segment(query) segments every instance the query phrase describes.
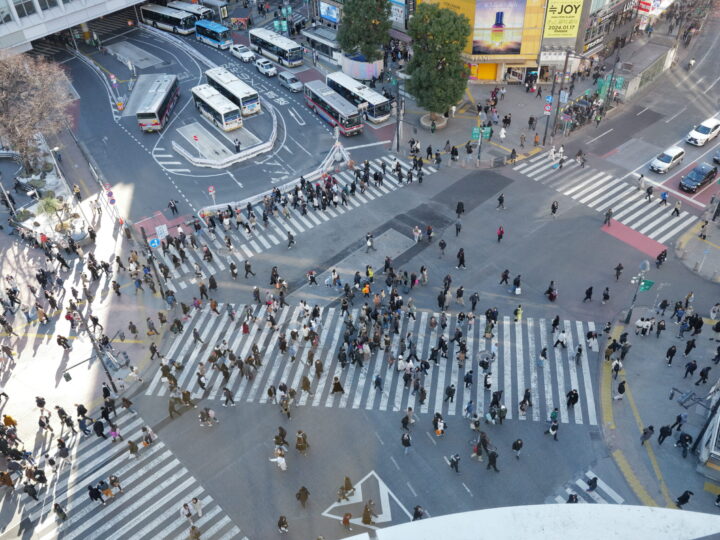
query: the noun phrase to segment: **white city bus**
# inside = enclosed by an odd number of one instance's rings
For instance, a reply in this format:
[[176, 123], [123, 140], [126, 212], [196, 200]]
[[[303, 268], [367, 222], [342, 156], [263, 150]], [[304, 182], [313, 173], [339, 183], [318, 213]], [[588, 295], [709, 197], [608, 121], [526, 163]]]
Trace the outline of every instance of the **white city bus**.
[[327, 85], [353, 104], [355, 104], [368, 120], [374, 123], [379, 123], [389, 119], [391, 110], [391, 104], [389, 99], [349, 76], [341, 71], [338, 71], [327, 75], [326, 80]]
[[175, 75], [161, 74], [151, 83], [143, 100], [137, 110], [136, 115], [138, 123], [142, 130], [151, 132], [161, 130], [164, 126], [179, 97], [179, 86], [177, 77]]
[[154, 4], [148, 4], [140, 7], [140, 14], [144, 23], [154, 27], [180, 34], [187, 35], [195, 31], [196, 16], [190, 13]]
[[224, 97], [214, 88], [206, 83], [192, 88], [191, 90], [196, 107], [203, 115], [215, 125], [225, 131], [230, 131], [242, 127], [242, 119], [239, 107]]
[[249, 31], [251, 49], [273, 60], [286, 67], [295, 67], [303, 64], [303, 47], [292, 40], [265, 28], [254, 28]]
[[319, 115], [332, 126], [336, 126], [344, 136], [360, 134], [363, 128], [362, 118], [356, 106], [346, 100], [320, 80], [313, 80], [304, 84], [304, 94], [308, 107]]
[[258, 93], [252, 88], [226, 69], [221, 67], [217, 67], [206, 71], [205, 74], [209, 85], [213, 87], [226, 98], [242, 109], [242, 116], [249, 116], [260, 112], [261, 108]]
[[212, 9], [197, 4], [176, 0], [174, 0], [167, 3], [167, 7], [187, 12], [195, 15], [198, 20], [212, 20], [214, 13]]

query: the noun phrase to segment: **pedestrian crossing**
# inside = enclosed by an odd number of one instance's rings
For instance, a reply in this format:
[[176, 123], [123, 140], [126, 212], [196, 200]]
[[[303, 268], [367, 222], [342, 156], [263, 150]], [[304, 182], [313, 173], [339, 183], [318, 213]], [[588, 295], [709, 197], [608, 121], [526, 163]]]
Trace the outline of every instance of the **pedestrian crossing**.
[[[546, 421], [556, 406], [562, 423], [598, 425], [591, 372], [597, 357], [597, 344], [586, 342], [587, 333], [595, 330], [594, 322], [564, 321], [561, 325], [568, 337], [567, 349], [555, 348], [551, 325], [544, 318], [528, 318], [516, 323], [509, 317], [500, 317], [492, 339], [484, 338], [485, 316], [478, 316], [473, 323], [459, 322], [456, 315], [449, 316], [446, 328], [431, 324], [431, 317], [440, 322], [440, 313], [418, 312], [416, 318], [403, 317], [397, 334], [391, 334], [390, 354], [381, 349], [366, 355], [362, 366], [351, 365], [343, 369], [338, 360], [345, 330], [345, 318], [339, 309], [328, 307], [321, 310], [319, 340], [316, 347], [297, 345], [297, 359], [293, 362], [279, 351], [279, 337], [283, 333], [290, 343], [289, 331], [301, 329], [306, 316], [302, 307], [287, 306], [275, 314], [278, 331], [265, 324], [268, 306], [249, 306], [257, 322], [251, 322], [248, 335], [240, 331], [242, 315], [231, 318], [226, 305], [220, 305], [216, 315], [206, 307], [194, 312], [181, 333], [161, 350], [166, 359], [181, 363], [184, 368], [174, 373], [179, 388], [204, 399], [222, 399], [224, 386], [230, 389], [236, 402], [268, 403], [267, 388], [284, 383], [297, 391], [296, 407], [326, 407], [398, 412], [410, 407], [421, 413], [445, 412], [449, 415], [463, 415], [472, 400], [473, 411], [482, 416], [488, 413], [492, 392], [502, 390], [508, 418], [523, 421]], [[463, 331], [467, 345], [467, 360], [462, 368], [455, 359], [457, 345], [449, 342], [448, 357], [431, 366], [421, 381], [428, 398], [420, 404], [420, 396], [404, 386], [403, 373], [388, 365], [388, 356], [397, 357], [401, 337], [413, 332], [419, 360], [428, 359], [441, 334], [449, 341], [458, 327]], [[227, 381], [219, 370], [209, 369], [208, 352], [223, 340], [227, 341], [226, 347], [242, 360], [246, 360], [254, 343], [262, 352], [262, 365], [256, 370], [231, 366]], [[158, 371], [146, 389], [146, 395], [169, 396], [169, 386]], [[490, 389], [484, 389], [484, 375], [477, 362], [481, 356], [490, 362]], [[206, 366], [207, 389], [200, 388], [196, 375], [200, 361]], [[578, 390], [581, 401], [574, 407], [567, 407], [565, 395], [572, 389]], [[524, 413], [518, 408], [526, 389], [530, 389], [532, 405]], [[331, 393], [333, 377], [338, 377], [345, 393], [338, 396]], [[445, 389], [454, 383], [457, 391], [454, 401], [445, 401]], [[311, 357], [322, 362], [323, 370], [319, 377], [308, 362]], [[311, 394], [300, 390], [304, 376], [311, 380]], [[463, 377], [472, 368], [472, 384], [466, 387]], [[379, 375], [382, 379], [382, 391], [374, 389], [374, 379]], [[581, 357], [576, 363], [575, 350], [578, 344], [584, 345]], [[546, 363], [539, 362], [540, 351], [548, 348]], [[194, 342], [193, 329], [197, 329], [203, 344]], [[359, 309], [350, 309], [353, 320], [358, 321]], [[230, 306], [240, 315], [245, 306]]]
[[[168, 287], [182, 290], [197, 282], [195, 275], [195, 264], [198, 264], [204, 277], [228, 270], [231, 260], [242, 270], [244, 261], [279, 244], [287, 245], [287, 232], [290, 231], [297, 239], [298, 245], [303, 241], [299, 236], [316, 227], [399, 189], [402, 185], [394, 171], [395, 163], [399, 161], [405, 182], [402, 186], [407, 187], [407, 172], [412, 169], [412, 165], [404, 160], [398, 160], [393, 156], [385, 156], [370, 161], [371, 180], [363, 193], [358, 187], [354, 195], [348, 195], [347, 207], [339, 202], [337, 206], [331, 205], [324, 210], [315, 211], [308, 205], [307, 213], [303, 216], [299, 207], [296, 211], [288, 205], [289, 215], [286, 219], [283, 215], [269, 216], [269, 225], [264, 227], [260, 218], [264, 212], [262, 202], [256, 204], [254, 210], [258, 218], [257, 228], [248, 235], [244, 230], [235, 228], [235, 222], [233, 218], [226, 230], [219, 223], [213, 235], [206, 227], [195, 233], [198, 247], [207, 245], [213, 254], [212, 261], [208, 262], [203, 259], [201, 249], [192, 249], [189, 244], [185, 250], [186, 260], [177, 265], [173, 263], [173, 255], [179, 260], [181, 255], [172, 245], [167, 253], [157, 249], [157, 255], [170, 270], [171, 276], [168, 283]], [[333, 175], [341, 188], [351, 185], [354, 177], [351, 171], [346, 170]], [[383, 162], [387, 168], [382, 185], [375, 186], [371, 175], [376, 171], [382, 172]], [[424, 165], [423, 170], [424, 177], [438, 171], [434, 166]], [[231, 249], [226, 246], [225, 237], [230, 237]], [[414, 172], [413, 185], [417, 185], [417, 172]], [[243, 207], [243, 219], [247, 221], [247, 214]], [[192, 232], [186, 228], [185, 233]]]
[[[601, 479], [591, 470], [587, 470], [583, 475], [575, 479], [564, 486], [562, 494], [556, 495], [553, 500], [559, 504], [566, 504], [571, 495], [577, 495], [577, 503], [606, 504], [623, 504], [624, 500], [620, 495], [605, 482]], [[597, 478], [597, 487], [589, 491], [589, 483], [593, 478]]]
[[645, 198], [645, 192], [608, 173], [589, 167], [581, 167], [576, 160], [566, 159], [562, 168], [557, 167], [557, 160], [549, 160], [549, 153], [542, 153], [512, 168], [514, 170], [536, 181], [549, 186], [580, 203], [600, 213], [605, 213], [608, 209], [612, 209], [613, 219], [658, 242], [663, 244], [689, 228], [698, 218], [685, 210], [681, 211], [679, 216], [672, 216], [673, 204], [661, 205], [658, 195], [649, 203]]
[[[38, 503], [18, 491], [19, 503], [15, 519], [3, 528], [6, 532], [19, 527], [32, 530], [32, 537], [40, 540], [86, 538], [124, 539], [133, 538], [187, 538], [190, 525], [180, 514], [181, 505], [197, 498], [202, 504], [202, 516], [194, 515], [194, 525], [200, 529], [203, 539], [210, 538], [219, 540], [245, 538], [240, 529], [159, 438], [147, 447], [141, 445], [141, 428], [145, 425], [138, 414], [123, 410], [113, 419], [125, 440], [113, 443], [106, 429], [107, 439], [80, 434], [66, 439], [70, 452], [69, 461], [62, 464], [54, 475], [47, 466], [48, 486], [39, 490]], [[114, 497], [105, 497], [106, 506], [89, 499], [87, 487], [103, 480], [107, 482], [110, 475], [118, 476], [123, 492], [113, 488]], [[138, 459], [131, 456], [128, 450], [127, 440], [133, 440], [141, 447]], [[63, 523], [56, 518], [52, 508], [55, 503], [59, 504], [68, 516]]]

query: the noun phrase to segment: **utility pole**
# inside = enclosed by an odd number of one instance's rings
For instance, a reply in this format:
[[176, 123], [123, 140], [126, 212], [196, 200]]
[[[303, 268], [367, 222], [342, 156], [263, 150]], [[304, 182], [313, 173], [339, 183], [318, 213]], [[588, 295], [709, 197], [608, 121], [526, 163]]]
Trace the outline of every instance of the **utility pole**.
[[639, 274], [633, 278], [637, 281], [637, 285], [626, 317], [624, 323], [629, 325], [632, 317], [633, 308], [634, 309], [638, 294], [643, 283], [646, 274], [650, 268], [650, 264], [647, 260], [643, 260], [639, 268]]
[[148, 241], [146, 232], [144, 227], [141, 227], [141, 231], [146, 250], [148, 254], [146, 258], [151, 261], [162, 298], [165, 300], [166, 294], [161, 281], [160, 274], [156, 259], [152, 252], [152, 248], [150, 248]]
[[395, 76], [396, 94], [396, 151], [399, 156], [400, 150], [400, 140], [401, 118], [400, 83], [400, 78], [396, 70]]
[[[543, 143], [542, 141], [543, 146], [545, 146], [546, 142], [549, 125], [549, 119], [550, 115], [546, 115], [546, 124], [543, 137]], [[553, 83], [551, 89], [550, 94], [551, 98], [554, 95], [556, 83], [557, 76], [557, 72], [555, 69], [553, 72]]]
[[615, 82], [615, 75], [616, 69], [620, 61], [620, 54], [618, 50], [613, 67], [611, 74], [611, 76], [603, 105], [601, 112], [601, 116], [604, 117], [610, 98], [611, 90], [612, 92]]
[[558, 97], [553, 124], [553, 136], [555, 135], [557, 128], [557, 123], [560, 107], [560, 97], [563, 90], [565, 74], [566, 74], [570, 53], [569, 47], [566, 51], [562, 74], [561, 75], [561, 79], [560, 88], [558, 93]]

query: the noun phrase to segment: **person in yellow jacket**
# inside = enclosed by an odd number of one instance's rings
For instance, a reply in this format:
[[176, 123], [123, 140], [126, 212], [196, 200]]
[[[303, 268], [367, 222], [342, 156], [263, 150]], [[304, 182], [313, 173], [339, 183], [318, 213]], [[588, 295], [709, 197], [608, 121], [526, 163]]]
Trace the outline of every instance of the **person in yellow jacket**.
[[517, 322], [521, 322], [523, 313], [523, 310], [521, 305], [517, 305], [519, 306], [514, 310], [514, 321]]

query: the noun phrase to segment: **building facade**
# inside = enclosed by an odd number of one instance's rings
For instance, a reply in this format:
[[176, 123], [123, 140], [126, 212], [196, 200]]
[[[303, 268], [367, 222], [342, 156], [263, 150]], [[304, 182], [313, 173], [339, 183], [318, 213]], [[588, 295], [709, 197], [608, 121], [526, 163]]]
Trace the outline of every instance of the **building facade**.
[[86, 22], [109, 14], [130, 6], [141, 3], [143, 0], [0, 0], [0, 49], [18, 53], [26, 51], [31, 49], [33, 41], [78, 25], [82, 26]]

